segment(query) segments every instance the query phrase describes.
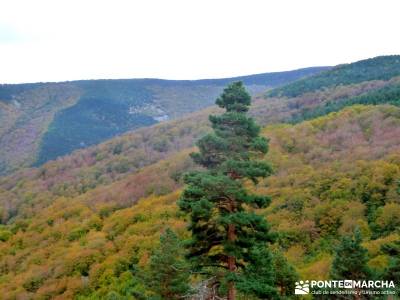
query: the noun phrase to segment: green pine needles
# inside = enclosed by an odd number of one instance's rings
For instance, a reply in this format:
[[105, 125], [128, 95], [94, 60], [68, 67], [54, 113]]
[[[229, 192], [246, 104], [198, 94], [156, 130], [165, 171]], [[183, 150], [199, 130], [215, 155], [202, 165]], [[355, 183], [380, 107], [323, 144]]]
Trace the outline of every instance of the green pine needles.
[[186, 174], [184, 180], [187, 186], [179, 201], [180, 209], [190, 215], [191, 240], [188, 244], [189, 257], [197, 272], [208, 278], [214, 278], [214, 286], [218, 286], [218, 294], [227, 296], [228, 300], [235, 299], [237, 290], [244, 295], [253, 295], [260, 298], [270, 298], [275, 295], [273, 265], [268, 245], [273, 239], [265, 218], [255, 213], [254, 209], [267, 207], [270, 202], [269, 197], [251, 194], [245, 188], [245, 182], [258, 183], [258, 179], [268, 177], [273, 172], [269, 164], [262, 159], [268, 150], [268, 140], [260, 136], [260, 128], [251, 117], [246, 116], [252, 99], [241, 82], [235, 82], [226, 87], [215, 103], [227, 111], [220, 116], [210, 116], [210, 121], [214, 132], [200, 139], [197, 144], [200, 151], [191, 155], [194, 161], [206, 169]]
[[334, 279], [350, 279], [354, 280], [369, 279], [370, 271], [367, 265], [368, 259], [368, 251], [362, 245], [362, 236], [360, 230], [356, 228], [353, 235], [345, 236], [341, 239], [340, 243], [336, 249], [331, 271], [331, 277]]
[[160, 246], [150, 258], [149, 269], [146, 278], [146, 283], [149, 288], [155, 295], [149, 299], [155, 300], [162, 299], [168, 299], [172, 300], [185, 298], [185, 296], [190, 295], [189, 276], [190, 276], [189, 267], [184, 258], [181, 242], [176, 234], [169, 228], [160, 236]]

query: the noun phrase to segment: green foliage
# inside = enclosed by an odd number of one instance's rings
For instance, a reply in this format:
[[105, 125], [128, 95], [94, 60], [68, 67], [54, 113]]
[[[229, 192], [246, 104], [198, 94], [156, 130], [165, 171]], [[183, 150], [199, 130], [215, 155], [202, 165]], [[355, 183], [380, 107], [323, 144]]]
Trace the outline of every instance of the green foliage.
[[371, 273], [367, 266], [368, 257], [367, 250], [361, 246], [362, 241], [362, 237], [360, 231], [356, 229], [353, 236], [344, 236], [341, 240], [338, 246], [335, 251], [335, 256], [332, 264], [331, 275], [333, 279], [350, 279], [355, 280], [368, 279], [368, 275]]
[[261, 244], [250, 248], [247, 259], [248, 263], [241, 274], [234, 274], [231, 278], [235, 281], [238, 290], [245, 295], [253, 295], [260, 299], [279, 299], [275, 286], [276, 282], [275, 266], [272, 256], [271, 251]]
[[280, 251], [275, 250], [273, 253], [273, 264], [275, 272], [275, 283], [278, 287], [280, 296], [285, 296], [283, 297], [289, 298], [294, 295], [294, 290], [295, 284], [299, 279], [299, 275], [295, 269], [282, 254]]
[[290, 118], [289, 122], [294, 124], [307, 120], [313, 119], [321, 116], [326, 115], [332, 112], [336, 112], [346, 107], [358, 104], [367, 105], [372, 105], [389, 104], [393, 105], [400, 106], [400, 85], [394, 84], [375, 90], [371, 91], [359, 96], [342, 99], [338, 99], [334, 101], [329, 101], [320, 106], [309, 108], [305, 108], [296, 113]]
[[240, 81], [227, 86], [216, 102], [221, 108], [226, 108], [226, 112], [219, 116], [209, 116], [215, 133], [208, 134], [198, 141], [199, 152], [191, 155], [194, 161], [206, 168], [206, 171], [199, 171], [190, 173], [185, 176], [184, 180], [187, 185], [179, 202], [180, 209], [190, 215], [190, 222], [189, 229], [192, 234], [188, 247], [190, 258], [198, 271], [205, 272], [212, 276], [216, 276], [223, 289], [227, 290], [228, 298], [233, 300], [234, 284], [237, 283], [237, 288], [245, 293], [264, 296], [274, 294], [272, 264], [269, 263], [266, 243], [272, 240], [268, 225], [264, 218], [251, 211], [246, 207], [265, 208], [269, 203], [269, 197], [249, 194], [244, 187], [245, 180], [250, 180], [257, 184], [259, 178], [264, 178], [271, 174], [271, 167], [265, 162], [259, 159], [268, 149], [266, 139], [259, 136], [260, 129], [253, 120], [245, 115], [250, 103], [250, 98]]
[[6, 228], [4, 226], [0, 225], [0, 241], [4, 242], [8, 241], [13, 234], [13, 232], [12, 232]]
[[127, 131], [133, 129], [154, 124], [156, 121], [152, 118], [143, 114], [129, 114], [129, 104], [114, 102], [113, 99], [85, 97], [87, 98], [81, 98], [77, 104], [58, 113], [44, 136], [42, 141], [38, 158], [35, 165], [40, 165], [47, 161], [72, 152], [73, 150], [90, 146]]
[[36, 292], [40, 287], [43, 283], [44, 282], [44, 278], [38, 277], [31, 277], [33, 278], [29, 278], [26, 282], [23, 283], [23, 287], [26, 291], [31, 292]]
[[382, 234], [387, 234], [396, 230], [396, 229], [400, 229], [400, 205], [396, 203], [388, 203], [384, 206], [379, 208], [377, 212], [377, 217], [375, 221], [377, 227]]
[[400, 56], [396, 55], [390, 56], [383, 56], [364, 60], [349, 64], [340, 65], [335, 67], [330, 70], [321, 73], [307, 78], [296, 81], [283, 87], [272, 90], [267, 94], [270, 96], [278, 96], [295, 97], [302, 94], [334, 86], [356, 83], [373, 80], [387, 80], [393, 77], [400, 75]]
[[76, 228], [69, 233], [68, 238], [69, 241], [74, 241], [79, 239], [83, 237], [88, 231], [86, 228]]
[[329, 203], [325, 203], [327, 204], [322, 204], [316, 207], [315, 212], [315, 217], [316, 225], [320, 230], [321, 236], [327, 236], [325, 235], [335, 236], [340, 226], [342, 225], [341, 222], [342, 211], [340, 209]]
[[397, 283], [400, 282], [400, 240], [397, 240], [397, 241], [383, 245], [382, 248], [382, 252], [388, 255], [390, 255], [390, 260], [389, 265], [384, 271], [384, 279], [392, 281], [396, 283], [397, 294], [398, 293], [400, 292], [400, 288]]
[[227, 112], [247, 112], [251, 102], [251, 97], [246, 90], [242, 83], [243, 82], [234, 82], [226, 88], [224, 90], [220, 97], [216, 99], [216, 103], [220, 108], [225, 108]]
[[140, 279], [134, 276], [133, 272], [129, 271], [126, 271], [117, 276], [114, 275], [109, 278], [108, 282], [96, 291], [87, 291], [77, 295], [76, 300], [101, 300], [103, 299], [108, 300], [147, 300], [145, 295], [146, 291]]
[[155, 250], [153, 254], [150, 258], [147, 275], [145, 273], [145, 282], [149, 289], [153, 294], [152, 299], [169, 299], [173, 300], [182, 298], [190, 295], [189, 275], [190, 277], [189, 267], [184, 257], [184, 249], [177, 235], [169, 228], [160, 236], [160, 244], [159, 248]]

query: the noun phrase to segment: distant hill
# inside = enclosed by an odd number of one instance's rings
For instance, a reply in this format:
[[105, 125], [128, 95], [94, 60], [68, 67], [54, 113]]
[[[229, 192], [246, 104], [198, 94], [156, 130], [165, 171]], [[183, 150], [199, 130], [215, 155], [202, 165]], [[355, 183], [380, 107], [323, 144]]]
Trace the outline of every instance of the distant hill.
[[379, 80], [387, 80], [393, 77], [400, 75], [400, 55], [394, 55], [390, 56], [381, 56], [364, 60], [349, 64], [339, 65], [331, 69], [321, 73], [308, 79], [299, 80], [280, 88], [275, 89], [269, 92], [267, 96], [278, 96], [295, 97], [308, 92], [312, 92], [326, 88], [342, 85], [356, 84], [364, 81]]
[[227, 83], [237, 80], [242, 80], [253, 95], [263, 92], [267, 89], [282, 85], [306, 76], [309, 76], [328, 69], [328, 67], [316, 67], [290, 71], [269, 73], [222, 79], [210, 79], [187, 81], [179, 80], [142, 79], [106, 80], [88, 80], [56, 83], [10, 84], [0, 85], [0, 174], [4, 174], [16, 169], [32, 165], [38, 166], [47, 161], [68, 154], [77, 149], [100, 143], [105, 140], [133, 129], [180, 117], [187, 113], [202, 109], [213, 104], [216, 97]]
[[357, 104], [371, 105], [388, 104], [400, 106], [400, 55], [394, 55], [390, 56], [382, 56], [352, 63], [338, 66], [310, 77], [301, 79], [287, 85], [270, 90], [263, 97], [269, 100], [274, 99], [278, 101], [286, 103], [287, 111], [283, 121], [291, 123], [296, 123], [339, 111], [345, 107]]

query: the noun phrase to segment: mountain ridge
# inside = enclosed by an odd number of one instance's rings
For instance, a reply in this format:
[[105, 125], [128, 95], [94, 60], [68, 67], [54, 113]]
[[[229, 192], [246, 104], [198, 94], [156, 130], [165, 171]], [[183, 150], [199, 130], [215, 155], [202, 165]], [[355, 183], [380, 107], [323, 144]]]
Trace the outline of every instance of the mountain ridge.
[[270, 76], [270, 75], [291, 73], [298, 71], [304, 72], [306, 75], [310, 70], [310, 73], [314, 73], [314, 69], [319, 70], [326, 70], [332, 68], [332, 66], [316, 66], [312, 67], [308, 67], [298, 68], [291, 70], [282, 71], [278, 71], [259, 73], [255, 73], [246, 75], [242, 75], [226, 77], [207, 78], [189, 79], [173, 79], [153, 77], [143, 77], [121, 78], [109, 78], [87, 79], [79, 79], [59, 81], [42, 81], [32, 82], [10, 83], [0, 83], [0, 87], [10, 86], [26, 86], [26, 88], [31, 88], [36, 85], [47, 84], [56, 84], [69, 83], [103, 81], [129, 81], [133, 80], [142, 81], [150, 81], [175, 82], [214, 82], [221, 81], [225, 83], [231, 80], [241, 80], [246, 81], [247, 78], [251, 80], [258, 77], [261, 78]]
[[8, 173], [21, 167], [37, 166], [47, 161], [69, 153], [74, 150], [98, 143], [121, 133], [169, 119], [174, 119], [213, 104], [213, 99], [219, 94], [226, 83], [238, 79], [246, 81], [251, 92], [257, 94], [267, 89], [326, 69], [328, 67], [316, 67], [291, 71], [267, 73], [222, 79], [205, 79], [198, 81], [173, 81], [158, 79], [85, 80], [54, 83], [4, 84], [0, 86], [0, 174]]

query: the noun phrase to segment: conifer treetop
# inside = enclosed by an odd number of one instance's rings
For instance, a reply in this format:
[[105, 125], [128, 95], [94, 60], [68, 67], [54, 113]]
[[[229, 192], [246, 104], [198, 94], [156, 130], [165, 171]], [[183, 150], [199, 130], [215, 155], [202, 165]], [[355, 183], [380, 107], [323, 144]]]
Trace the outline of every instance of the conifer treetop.
[[251, 103], [251, 96], [246, 90], [242, 82], [238, 81], [239, 82], [234, 82], [230, 84], [225, 88], [223, 92], [219, 98], [217, 98], [216, 103], [219, 107], [224, 108], [229, 112], [247, 112]]

